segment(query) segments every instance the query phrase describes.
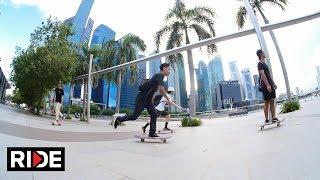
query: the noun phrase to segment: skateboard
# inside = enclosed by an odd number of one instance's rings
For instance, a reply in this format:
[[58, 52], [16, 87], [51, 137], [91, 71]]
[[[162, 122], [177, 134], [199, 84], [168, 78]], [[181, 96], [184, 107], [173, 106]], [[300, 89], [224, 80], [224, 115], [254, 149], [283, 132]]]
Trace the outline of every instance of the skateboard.
[[173, 137], [170, 135], [159, 135], [159, 137], [149, 137], [148, 134], [137, 134], [139, 135], [135, 135], [133, 136], [141, 140], [141, 142], [144, 142], [146, 138], [147, 139], [152, 139], [161, 140], [162, 143], [165, 143], [167, 139]]
[[278, 128], [281, 124], [281, 122], [282, 122], [286, 119], [281, 119], [275, 122], [272, 122], [264, 123], [260, 125], [258, 126], [260, 126], [260, 130], [264, 130], [264, 127], [267, 126], [274, 124], [278, 124], [277, 125]]

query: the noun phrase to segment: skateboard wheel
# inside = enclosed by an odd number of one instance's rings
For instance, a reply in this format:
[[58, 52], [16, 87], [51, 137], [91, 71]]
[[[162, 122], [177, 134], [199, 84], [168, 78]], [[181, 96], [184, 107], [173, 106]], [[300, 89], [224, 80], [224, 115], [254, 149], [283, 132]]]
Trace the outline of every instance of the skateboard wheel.
[[144, 142], [144, 139], [141, 139], [141, 142]]
[[165, 139], [161, 141], [164, 143], [167, 141]]
[[261, 129], [262, 131], [264, 128], [264, 126], [262, 126]]
[[280, 123], [278, 123], [277, 126], [278, 128], [280, 125]]

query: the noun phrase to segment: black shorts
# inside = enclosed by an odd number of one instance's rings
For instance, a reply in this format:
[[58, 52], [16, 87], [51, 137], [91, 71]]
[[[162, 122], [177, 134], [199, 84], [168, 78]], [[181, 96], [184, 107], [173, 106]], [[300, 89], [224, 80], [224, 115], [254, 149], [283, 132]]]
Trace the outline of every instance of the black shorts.
[[164, 110], [165, 111], [161, 111], [157, 110], [157, 113], [158, 117], [165, 117], [169, 115], [168, 111]]
[[268, 90], [266, 89], [262, 89], [263, 97], [265, 101], [270, 101], [271, 99], [275, 99], [276, 97], [276, 93], [275, 89], [272, 89], [272, 92], [268, 92]]

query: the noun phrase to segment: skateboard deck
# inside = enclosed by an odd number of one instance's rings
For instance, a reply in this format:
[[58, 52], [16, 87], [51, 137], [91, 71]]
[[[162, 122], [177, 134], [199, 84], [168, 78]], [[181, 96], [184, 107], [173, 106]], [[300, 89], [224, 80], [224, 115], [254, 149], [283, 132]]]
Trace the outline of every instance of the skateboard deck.
[[145, 139], [150, 139], [159, 140], [163, 143], [165, 143], [167, 139], [172, 137], [172, 135], [159, 135], [159, 137], [149, 137], [148, 134], [137, 134], [139, 135], [135, 135], [133, 136], [141, 140], [142, 143], [143, 141], [144, 143]]
[[278, 121], [274, 122], [264, 123], [259, 125], [260, 129], [260, 130], [264, 130], [264, 127], [267, 126], [274, 124], [278, 124], [277, 125], [278, 128], [281, 124], [281, 122], [282, 122], [286, 119], [281, 119]]

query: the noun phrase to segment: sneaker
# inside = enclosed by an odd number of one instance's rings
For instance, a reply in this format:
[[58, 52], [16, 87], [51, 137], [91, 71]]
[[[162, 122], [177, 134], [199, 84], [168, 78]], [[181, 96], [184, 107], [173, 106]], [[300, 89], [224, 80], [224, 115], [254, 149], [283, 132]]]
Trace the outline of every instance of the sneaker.
[[269, 120], [265, 120], [265, 123], [269, 123]]
[[145, 133], [146, 129], [145, 125], [144, 127], [143, 125], [142, 128], [143, 133]]
[[273, 122], [277, 122], [280, 121], [276, 118], [273, 118], [272, 121]]
[[118, 125], [122, 124], [121, 123], [119, 120], [119, 118], [118, 116], [114, 122], [114, 128], [116, 129]]
[[149, 134], [149, 137], [160, 137], [158, 135], [154, 133], [155, 134]]

